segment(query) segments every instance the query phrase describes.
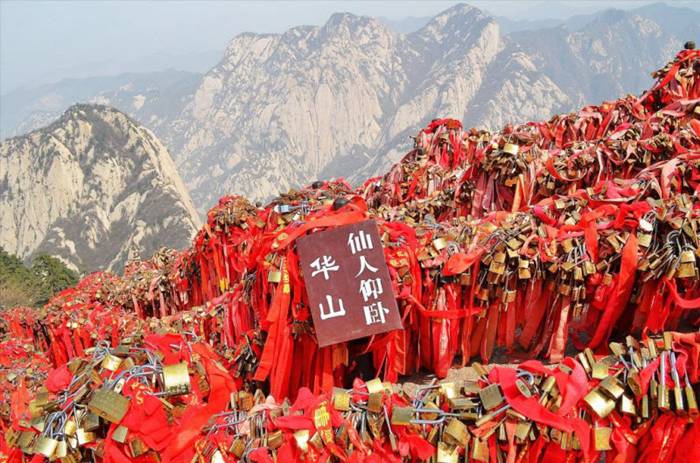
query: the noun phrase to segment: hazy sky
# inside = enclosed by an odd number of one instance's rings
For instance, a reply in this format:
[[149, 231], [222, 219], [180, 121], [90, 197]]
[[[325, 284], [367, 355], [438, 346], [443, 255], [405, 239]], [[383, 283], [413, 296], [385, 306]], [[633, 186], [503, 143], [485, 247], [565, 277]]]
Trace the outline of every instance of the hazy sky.
[[[396, 19], [431, 16], [458, 2], [450, 1], [386, 1], [380, 2], [358, 1], [311, 2], [307, 1], [267, 2], [201, 1], [54, 1], [0, 0], [0, 95], [21, 86], [56, 81], [66, 77], [82, 77], [99, 74], [160, 69], [166, 67], [164, 63], [207, 62], [215, 58], [233, 36], [243, 31], [266, 32], [279, 32], [296, 25], [307, 24], [319, 25], [324, 23], [332, 13], [340, 11]], [[577, 2], [507, 1], [475, 1], [468, 3], [496, 14], [516, 19], [561, 18], [611, 7], [630, 9], [652, 1], [581, 1]], [[700, 1], [672, 3], [700, 8]]]

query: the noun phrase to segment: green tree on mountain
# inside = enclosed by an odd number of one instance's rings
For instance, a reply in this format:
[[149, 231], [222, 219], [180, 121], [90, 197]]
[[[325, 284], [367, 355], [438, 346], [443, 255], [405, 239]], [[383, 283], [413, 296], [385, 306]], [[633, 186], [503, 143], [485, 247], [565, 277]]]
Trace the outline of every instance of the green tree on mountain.
[[78, 275], [63, 264], [60, 260], [45, 254], [40, 254], [34, 258], [31, 267], [27, 267], [19, 258], [8, 253], [0, 246], [0, 310], [22, 305], [27, 306], [40, 306], [44, 304], [55, 294], [65, 288], [74, 285], [78, 282]]

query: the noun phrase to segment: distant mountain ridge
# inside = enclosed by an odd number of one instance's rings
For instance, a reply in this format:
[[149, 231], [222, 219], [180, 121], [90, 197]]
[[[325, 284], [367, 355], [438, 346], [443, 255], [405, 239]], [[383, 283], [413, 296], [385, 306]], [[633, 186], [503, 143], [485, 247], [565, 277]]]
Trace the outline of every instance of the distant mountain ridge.
[[[377, 19], [344, 13], [334, 15], [322, 26], [299, 26], [280, 34], [239, 34], [229, 43], [220, 62], [204, 75], [186, 75], [164, 87], [152, 79], [147, 84], [125, 83], [112, 90], [105, 88], [85, 99], [117, 106], [154, 131], [173, 155], [200, 213], [208, 209], [220, 195], [238, 193], [258, 200], [320, 178], [343, 177], [356, 181], [381, 173], [410, 146], [410, 136], [436, 116], [462, 119], [466, 126], [499, 127], [509, 123], [548, 118], [551, 114], [569, 111], [587, 102], [596, 102], [640, 91], [652, 80], [639, 77], [667, 62], [686, 40], [700, 37], [700, 12], [663, 5], [648, 5], [629, 11], [610, 10], [574, 18], [552, 26], [506, 23], [468, 5], [457, 5], [431, 18], [415, 18], [391, 27], [414, 31], [401, 34]], [[47, 121], [50, 111], [25, 119], [24, 129]]]
[[166, 149], [150, 131], [119, 111], [100, 105], [74, 105], [57, 120], [48, 126], [19, 137], [9, 138], [0, 144], [0, 240], [0, 246], [10, 253], [27, 260], [42, 252], [58, 257], [72, 269], [87, 272], [98, 270], [121, 270], [130, 255], [138, 254], [149, 256], [162, 246], [181, 248], [187, 246], [199, 223], [189, 195]]

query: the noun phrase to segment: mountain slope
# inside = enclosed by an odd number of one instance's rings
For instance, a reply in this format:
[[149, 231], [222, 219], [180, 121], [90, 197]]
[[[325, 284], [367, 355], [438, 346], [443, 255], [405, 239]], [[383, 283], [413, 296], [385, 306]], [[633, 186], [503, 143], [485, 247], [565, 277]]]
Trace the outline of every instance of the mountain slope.
[[7, 139], [0, 146], [0, 237], [0, 244], [4, 249], [25, 259], [42, 252], [59, 257], [72, 268], [82, 271], [101, 269], [120, 270], [131, 253], [137, 251], [148, 257], [161, 246], [182, 247], [187, 245], [198, 224], [195, 209], [167, 151], [153, 134], [122, 113], [109, 107], [93, 105], [77, 105], [70, 108], [53, 124], [20, 137]]
[[466, 126], [495, 127], [527, 120], [545, 119], [556, 113], [566, 112], [589, 101], [597, 102], [621, 94], [638, 92], [650, 83], [644, 73], [666, 62], [687, 38], [667, 21], [655, 22], [648, 8], [642, 12], [609, 10], [592, 16], [586, 24], [573, 31], [564, 26], [502, 34], [497, 20], [468, 5], [457, 5], [434, 17], [421, 28], [408, 34], [396, 33], [375, 19], [336, 13], [323, 27], [298, 27], [281, 34], [242, 34], [230, 43], [222, 61], [203, 77], [203, 81], [181, 115], [163, 130], [165, 143], [170, 146], [197, 206], [205, 210], [222, 194], [239, 193], [258, 200], [319, 178], [345, 177], [355, 181], [383, 172], [409, 145], [416, 127], [425, 126], [434, 116], [462, 119]]
[[[203, 76], [137, 76], [121, 81], [117, 89], [101, 88], [84, 98], [122, 109], [155, 132], [171, 152], [200, 212], [206, 211], [222, 195], [237, 193], [259, 200], [320, 178], [346, 177], [355, 182], [384, 172], [412, 143], [410, 136], [436, 116], [460, 119], [467, 126], [494, 128], [527, 120], [543, 120], [557, 113], [565, 113], [590, 102], [598, 102], [627, 93], [638, 93], [652, 81], [645, 74], [667, 62], [686, 40], [697, 39], [700, 31], [700, 12], [657, 3], [628, 11], [610, 10], [560, 21], [558, 27], [506, 26], [517, 31], [505, 35], [496, 18], [468, 5], [456, 5], [430, 19], [420, 21], [405, 34], [394, 31], [377, 19], [344, 13], [335, 14], [322, 26], [300, 26], [279, 34], [240, 34], [230, 42], [220, 62]], [[25, 128], [44, 123], [56, 113], [38, 110], [25, 119]], [[51, 92], [47, 89], [34, 101], [51, 102]]]
[[281, 34], [242, 34], [230, 43], [222, 61], [205, 76], [193, 99], [169, 131], [177, 136], [164, 139], [174, 152], [197, 204], [206, 207], [221, 195], [232, 192], [259, 199], [320, 177], [354, 175], [388, 145], [402, 151], [409, 134], [435, 114], [461, 118], [482, 83], [485, 71], [501, 46], [497, 23], [477, 9], [466, 5], [458, 5], [437, 16], [416, 32], [407, 35], [395, 33], [376, 19], [335, 13], [323, 27], [298, 27]]

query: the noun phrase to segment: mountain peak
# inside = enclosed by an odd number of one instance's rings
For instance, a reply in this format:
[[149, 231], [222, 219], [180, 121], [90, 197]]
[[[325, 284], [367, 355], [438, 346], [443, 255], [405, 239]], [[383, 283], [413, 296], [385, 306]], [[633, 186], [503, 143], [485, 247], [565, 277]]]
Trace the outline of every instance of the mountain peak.
[[492, 23], [497, 28], [497, 24], [494, 18], [486, 14], [479, 9], [467, 4], [457, 4], [443, 11], [437, 15], [423, 27], [410, 35], [445, 46], [450, 44], [441, 42], [450, 42], [464, 38], [469, 35], [472, 31], [480, 29]]
[[346, 32], [351, 34], [355, 34], [368, 28], [386, 28], [379, 20], [366, 16], [360, 16], [346, 12], [340, 12], [338, 13], [334, 13], [322, 27], [322, 31], [326, 34], [335, 34], [341, 32]]
[[0, 214], [3, 218], [0, 228], [0, 246], [24, 259], [43, 252], [58, 257], [73, 269], [85, 272], [97, 270], [121, 270], [134, 246], [138, 247], [143, 255], [151, 255], [163, 244], [173, 247], [185, 247], [198, 226], [196, 211], [167, 150], [152, 133], [120, 111], [103, 105], [77, 104], [67, 109], [59, 119], [48, 126], [19, 137], [9, 139], [0, 144]]

